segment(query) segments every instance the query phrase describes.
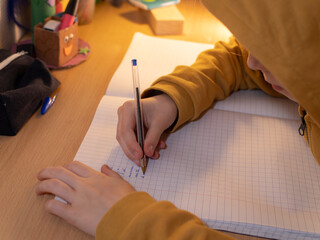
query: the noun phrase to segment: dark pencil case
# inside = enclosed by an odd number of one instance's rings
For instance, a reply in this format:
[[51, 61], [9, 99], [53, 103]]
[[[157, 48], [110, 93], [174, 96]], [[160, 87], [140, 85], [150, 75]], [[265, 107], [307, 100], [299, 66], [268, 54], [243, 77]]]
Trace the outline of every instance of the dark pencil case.
[[[32, 115], [40, 106], [44, 99], [50, 95], [59, 85], [60, 83], [56, 78], [52, 76], [45, 64], [41, 60], [33, 58], [27, 55], [19, 55], [19, 56], [0, 69], [0, 135], [16, 135], [22, 127]], [[12, 53], [6, 50], [0, 48], [0, 64], [6, 62], [12, 54]]]

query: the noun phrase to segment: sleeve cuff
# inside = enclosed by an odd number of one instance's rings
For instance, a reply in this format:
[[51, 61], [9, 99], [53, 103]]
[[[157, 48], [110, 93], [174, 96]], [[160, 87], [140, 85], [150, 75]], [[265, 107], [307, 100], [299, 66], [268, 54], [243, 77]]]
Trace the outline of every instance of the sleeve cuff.
[[144, 192], [135, 192], [123, 198], [114, 205], [104, 216], [98, 225], [96, 231], [96, 240], [102, 239], [106, 240], [107, 239], [114, 239], [113, 236], [119, 236], [136, 215], [145, 208], [156, 201], [148, 194]]
[[170, 128], [170, 132], [174, 132], [187, 122], [191, 120], [193, 117], [194, 111], [191, 109], [193, 109], [193, 105], [192, 101], [186, 92], [181, 89], [177, 90], [175, 85], [167, 84], [165, 81], [160, 83], [156, 83], [149, 88], [144, 91], [142, 95], [143, 98], [151, 97], [157, 95], [161, 92], [167, 94], [175, 103], [177, 107], [178, 111], [177, 119], [176, 119], [174, 123]]

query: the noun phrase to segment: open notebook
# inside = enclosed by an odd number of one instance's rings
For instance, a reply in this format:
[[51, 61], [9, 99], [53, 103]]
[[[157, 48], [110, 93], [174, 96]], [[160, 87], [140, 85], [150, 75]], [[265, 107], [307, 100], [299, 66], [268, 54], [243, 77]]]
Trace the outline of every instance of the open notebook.
[[189, 211], [197, 215], [212, 228], [275, 239], [320, 239], [320, 169], [303, 138], [297, 133], [300, 123], [296, 104], [288, 100], [272, 98], [259, 91], [244, 91], [235, 93], [226, 100], [219, 102], [200, 119], [187, 125], [178, 131], [170, 135], [167, 141], [168, 149], [161, 151], [161, 159], [154, 161], [150, 159], [146, 174], [126, 157], [116, 140], [117, 108], [125, 101], [132, 98], [131, 58], [137, 58], [139, 63], [140, 83], [144, 89], [160, 76], [171, 72], [177, 64], [191, 65], [200, 51], [214, 47], [211, 45], [156, 38], [136, 33], [128, 50], [110, 83], [105, 96], [101, 100], [91, 125], [75, 158], [76, 159], [100, 171], [101, 164], [106, 163], [120, 174], [138, 190], [145, 191], [158, 200], [169, 200], [178, 207]]

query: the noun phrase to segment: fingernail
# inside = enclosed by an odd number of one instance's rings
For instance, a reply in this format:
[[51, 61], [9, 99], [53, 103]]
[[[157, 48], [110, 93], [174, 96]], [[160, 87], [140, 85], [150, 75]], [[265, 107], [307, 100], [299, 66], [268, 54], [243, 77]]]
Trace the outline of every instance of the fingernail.
[[152, 155], [154, 151], [154, 146], [152, 145], [150, 145], [148, 149], [150, 155]]

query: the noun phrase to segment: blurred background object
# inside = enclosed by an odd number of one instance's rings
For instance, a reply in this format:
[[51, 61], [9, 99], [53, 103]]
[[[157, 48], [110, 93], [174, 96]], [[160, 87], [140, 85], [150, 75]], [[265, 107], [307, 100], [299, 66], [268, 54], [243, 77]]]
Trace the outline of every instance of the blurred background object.
[[30, 25], [30, 5], [28, 0], [1, 0], [0, 3], [0, 48], [10, 50], [13, 44], [17, 42], [28, 30]]
[[55, 0], [31, 0], [31, 26], [32, 32], [34, 27], [34, 26], [41, 22], [42, 23], [44, 23], [44, 19], [45, 19], [48, 17], [54, 16], [56, 11], [55, 8]]
[[91, 22], [93, 18], [95, 8], [96, 0], [79, 0], [78, 15], [78, 21], [79, 25], [87, 24]]
[[60, 13], [64, 11], [68, 3], [68, 0], [55, 0], [56, 6], [56, 14]]

